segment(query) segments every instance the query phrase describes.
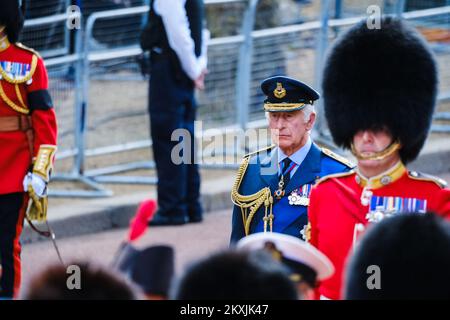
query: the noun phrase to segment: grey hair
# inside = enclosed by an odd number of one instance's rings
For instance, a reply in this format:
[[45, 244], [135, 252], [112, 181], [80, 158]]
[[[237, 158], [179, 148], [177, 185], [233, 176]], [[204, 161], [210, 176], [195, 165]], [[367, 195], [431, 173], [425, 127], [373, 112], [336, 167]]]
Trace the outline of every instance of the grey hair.
[[314, 113], [315, 113], [315, 109], [314, 105], [308, 104], [307, 103], [303, 109], [302, 108], [304, 115], [305, 123], [310, 121], [311, 114]]

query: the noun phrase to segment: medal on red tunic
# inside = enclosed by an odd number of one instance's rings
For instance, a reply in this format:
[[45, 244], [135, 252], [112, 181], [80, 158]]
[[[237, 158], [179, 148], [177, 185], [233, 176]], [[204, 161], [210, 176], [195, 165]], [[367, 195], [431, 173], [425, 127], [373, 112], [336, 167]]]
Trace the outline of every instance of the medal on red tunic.
[[370, 204], [369, 212], [367, 213], [366, 218], [369, 222], [379, 222], [385, 218], [390, 217], [397, 213], [412, 214], [424, 214], [427, 210], [427, 200], [423, 199], [412, 198], [392, 197], [373, 196], [371, 199]]
[[370, 202], [371, 198], [373, 194], [373, 192], [369, 189], [366, 187], [365, 186], [362, 192], [360, 200], [361, 200], [361, 204], [364, 206], [368, 206]]

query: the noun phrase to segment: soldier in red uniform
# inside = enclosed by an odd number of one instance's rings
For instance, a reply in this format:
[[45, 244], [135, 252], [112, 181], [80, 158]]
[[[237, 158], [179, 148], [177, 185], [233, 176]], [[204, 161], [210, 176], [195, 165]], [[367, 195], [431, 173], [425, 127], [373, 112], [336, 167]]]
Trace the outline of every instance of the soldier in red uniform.
[[9, 298], [16, 296], [20, 287], [21, 271], [20, 253], [21, 249], [19, 240], [21, 233], [25, 216], [32, 220], [44, 220], [46, 216], [47, 194], [47, 187], [56, 149], [57, 131], [56, 117], [48, 90], [48, 78], [46, 69], [42, 60], [36, 52], [17, 43], [24, 21], [24, 9], [19, 0], [2, 0], [0, 7], [0, 162], [0, 259], [1, 265], [0, 288], [0, 297]]
[[309, 241], [327, 256], [335, 266], [336, 271], [334, 276], [320, 284], [318, 294], [322, 298], [341, 299], [344, 270], [348, 259], [358, 239], [371, 224], [397, 214], [423, 214], [429, 211], [450, 218], [450, 190], [445, 188], [442, 180], [421, 173], [408, 171], [405, 165], [416, 158], [424, 144], [432, 121], [437, 89], [437, 73], [433, 56], [417, 32], [401, 21], [393, 18], [383, 18], [379, 29], [368, 29], [365, 20], [356, 25], [338, 41], [328, 59], [324, 75], [323, 88], [326, 117], [336, 145], [351, 149], [358, 161], [357, 168], [351, 172], [332, 175], [321, 179], [311, 193], [309, 213]]

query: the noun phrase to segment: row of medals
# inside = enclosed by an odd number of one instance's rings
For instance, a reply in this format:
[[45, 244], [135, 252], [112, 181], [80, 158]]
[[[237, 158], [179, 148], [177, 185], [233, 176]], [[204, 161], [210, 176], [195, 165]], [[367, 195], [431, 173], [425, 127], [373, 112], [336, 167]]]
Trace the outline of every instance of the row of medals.
[[[301, 192], [300, 196], [297, 192], [298, 189], [291, 192], [292, 193], [288, 196], [289, 204], [290, 205], [298, 205], [307, 206], [309, 205], [308, 190], [310, 190], [310, 185], [305, 185], [301, 187], [302, 194]], [[283, 178], [282, 177], [278, 184], [278, 188], [274, 193], [274, 195], [276, 199], [280, 199], [285, 195], [284, 184]]]
[[[301, 193], [299, 195], [299, 189], [293, 191], [288, 197], [289, 205], [294, 205], [309, 206], [310, 201], [307, 193], [308, 189], [308, 185], [304, 185], [301, 189]], [[380, 210], [371, 211], [366, 214], [366, 219], [370, 222], [378, 222], [387, 217], [391, 216], [393, 214], [388, 212], [383, 212], [380, 208]], [[373, 193], [370, 189], [364, 188], [361, 195], [361, 204], [364, 206], [368, 206], [372, 197]], [[283, 185], [281, 180], [280, 182], [279, 189], [275, 191], [275, 195], [279, 200], [284, 194], [284, 190], [282, 190]]]

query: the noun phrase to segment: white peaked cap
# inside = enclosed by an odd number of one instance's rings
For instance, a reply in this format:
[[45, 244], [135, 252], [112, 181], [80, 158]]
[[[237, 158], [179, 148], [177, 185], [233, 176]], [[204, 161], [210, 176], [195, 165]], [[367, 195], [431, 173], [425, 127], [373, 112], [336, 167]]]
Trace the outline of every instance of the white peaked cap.
[[261, 232], [246, 236], [237, 242], [237, 248], [244, 250], [255, 250], [264, 249], [267, 243], [273, 243], [278, 251], [280, 251], [283, 257], [292, 261], [300, 263], [314, 270], [317, 274], [317, 280], [320, 281], [324, 280], [332, 276], [335, 270], [333, 265], [327, 257], [313, 246], [293, 236], [279, 233], [269, 232]]

